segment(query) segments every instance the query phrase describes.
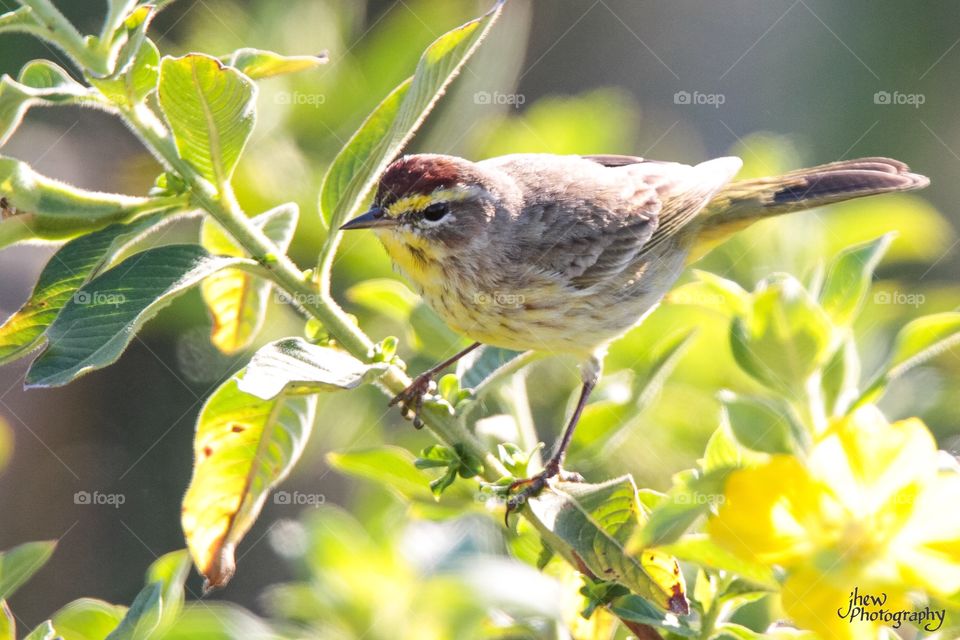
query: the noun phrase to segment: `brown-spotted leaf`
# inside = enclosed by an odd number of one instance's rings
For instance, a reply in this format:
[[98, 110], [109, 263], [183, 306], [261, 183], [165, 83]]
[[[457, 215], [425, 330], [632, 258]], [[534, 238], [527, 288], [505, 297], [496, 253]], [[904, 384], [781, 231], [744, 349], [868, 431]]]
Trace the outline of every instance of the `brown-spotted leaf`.
[[529, 508], [545, 526], [540, 532], [547, 543], [580, 570], [599, 579], [617, 582], [664, 610], [679, 614], [688, 614], [685, 586], [677, 560], [659, 550], [644, 549], [634, 554], [627, 551], [628, 543], [644, 522], [646, 513], [637, 496], [637, 488], [631, 476], [623, 476], [601, 484], [559, 483], [530, 501]]
[[282, 395], [270, 400], [263, 400], [238, 390], [236, 378], [232, 378], [216, 390], [203, 407], [198, 419], [194, 445], [195, 458], [193, 476], [182, 505], [182, 524], [189, 550], [197, 568], [206, 579], [205, 589], [225, 586], [235, 571], [234, 550], [256, 519], [270, 490], [284, 478], [301, 455], [314, 420], [316, 396], [291, 397]]

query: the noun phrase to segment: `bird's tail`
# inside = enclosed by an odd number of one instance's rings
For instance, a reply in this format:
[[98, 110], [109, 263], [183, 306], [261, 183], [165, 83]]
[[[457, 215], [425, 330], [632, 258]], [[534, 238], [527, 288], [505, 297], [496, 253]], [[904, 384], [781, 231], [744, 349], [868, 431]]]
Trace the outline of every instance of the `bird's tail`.
[[906, 164], [889, 158], [872, 157], [837, 162], [791, 172], [780, 176], [736, 181], [721, 189], [706, 207], [702, 215], [701, 240], [708, 243], [720, 240], [760, 219], [871, 195], [912, 190], [922, 188], [930, 184], [927, 177], [910, 172]]

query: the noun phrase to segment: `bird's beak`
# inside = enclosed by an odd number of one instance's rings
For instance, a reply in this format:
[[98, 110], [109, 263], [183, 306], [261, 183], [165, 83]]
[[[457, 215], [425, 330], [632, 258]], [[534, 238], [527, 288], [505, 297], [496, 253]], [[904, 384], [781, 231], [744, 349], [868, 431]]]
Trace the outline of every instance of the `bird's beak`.
[[340, 227], [341, 230], [368, 229], [369, 228], [395, 226], [397, 221], [386, 214], [383, 208], [375, 206], [365, 213], [360, 216], [349, 221]]

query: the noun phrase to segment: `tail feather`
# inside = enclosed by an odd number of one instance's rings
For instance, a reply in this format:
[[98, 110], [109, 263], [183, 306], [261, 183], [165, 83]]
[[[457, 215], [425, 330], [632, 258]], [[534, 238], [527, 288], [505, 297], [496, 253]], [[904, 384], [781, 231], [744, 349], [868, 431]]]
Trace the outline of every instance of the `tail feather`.
[[733, 233], [761, 219], [866, 196], [919, 189], [929, 185], [929, 178], [911, 172], [906, 164], [889, 158], [871, 157], [854, 160], [837, 162], [791, 172], [780, 176], [738, 181], [728, 184], [713, 197], [701, 215], [702, 224], [687, 261], [694, 262]]
[[779, 176], [733, 182], [718, 193], [708, 205], [704, 221], [707, 227], [721, 227], [732, 223], [738, 227], [758, 219], [803, 210], [865, 196], [919, 189], [930, 184], [927, 177], [910, 172], [906, 164], [892, 159], [875, 157], [833, 163], [795, 171]]

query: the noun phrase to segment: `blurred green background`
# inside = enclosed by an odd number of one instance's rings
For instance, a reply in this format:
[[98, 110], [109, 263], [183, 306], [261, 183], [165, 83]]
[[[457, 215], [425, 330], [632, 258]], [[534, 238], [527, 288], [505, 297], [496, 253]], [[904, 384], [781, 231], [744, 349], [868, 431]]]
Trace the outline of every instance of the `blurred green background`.
[[[899, 232], [857, 330], [867, 372], [885, 357], [892, 332], [913, 316], [959, 308], [958, 200], [960, 192], [960, 122], [955, 115], [960, 91], [960, 6], [950, 0], [919, 3], [811, 0], [728, 0], [639, 3], [628, 0], [511, 0], [499, 24], [411, 145], [411, 150], [450, 153], [476, 159], [509, 152], [623, 153], [692, 163], [731, 152], [745, 159], [745, 174], [761, 175], [844, 158], [874, 155], [894, 156], [932, 179], [932, 187], [918, 195], [861, 201], [758, 225], [715, 251], [697, 265], [749, 287], [776, 269], [812, 278], [819, 264], [847, 245], [894, 230]], [[244, 360], [220, 356], [208, 342], [209, 323], [196, 292], [177, 302], [147, 327], [117, 364], [60, 390], [22, 392], [23, 363], [0, 369], [0, 462], [11, 456], [0, 476], [0, 549], [27, 540], [63, 538], [54, 559], [10, 604], [27, 629], [69, 600], [85, 595], [128, 603], [139, 589], [143, 570], [157, 555], [182, 546], [179, 503], [190, 476], [193, 421], [205, 396]], [[226, 600], [294, 621], [307, 609], [319, 618], [372, 622], [370, 637], [395, 637], [409, 610], [430, 612], [433, 590], [444, 593], [444, 558], [503, 552], [499, 529], [487, 518], [473, 516], [450, 523], [409, 522], [403, 506], [384, 491], [329, 470], [324, 453], [388, 441], [416, 451], [432, 442], [398, 418], [374, 389], [325, 397], [310, 448], [283, 490], [319, 496], [354, 515], [271, 501], [239, 552], [237, 579], [207, 601]], [[438, 35], [486, 9], [489, 3], [472, 1], [179, 0], [161, 14], [151, 32], [165, 55], [197, 50], [219, 55], [247, 45], [291, 54], [329, 51], [331, 62], [321, 70], [262, 83], [257, 128], [235, 182], [246, 211], [255, 212], [295, 199], [303, 212], [292, 255], [301, 266], [312, 266], [321, 235], [315, 200], [326, 165], [371, 108], [412, 70], [422, 49]], [[585, 436], [610, 413], [589, 414], [570, 464], [592, 480], [631, 471], [641, 485], [663, 489], [673, 472], [691, 466], [717, 422], [716, 389], [751, 387], [731, 362], [724, 325], [706, 308], [675, 299], [614, 347], [597, 401], [614, 410], [630, 377], [662, 335], [697, 325], [698, 336], [653, 408], [636, 418], [604, 451], [589, 447]], [[122, 126], [103, 113], [60, 108], [33, 112], [4, 150], [44, 173], [87, 188], [143, 194], [159, 168]], [[395, 276], [371, 233], [347, 237], [335, 269], [336, 292], [372, 336], [398, 335], [411, 370], [420, 371], [460, 343], [427, 309], [417, 306], [411, 316], [373, 314], [356, 282]], [[890, 418], [921, 415], [947, 450], [960, 451], [960, 351], [955, 349], [906, 377], [883, 402]], [[577, 382], [573, 363], [551, 358], [534, 366], [527, 379], [540, 437], [551, 443]], [[50, 250], [19, 246], [0, 254], [0, 311], [11, 314], [27, 296]], [[32, 57], [63, 57], [28, 37], [0, 38], [0, 71], [13, 74]], [[57, 2], [84, 32], [98, 29], [104, 2]], [[301, 333], [302, 322], [276, 304], [262, 340]], [[362, 590], [364, 570], [386, 581], [380, 593], [395, 594], [428, 575], [422, 587], [391, 605]], [[78, 491], [124, 494], [122, 506], [74, 504]], [[318, 604], [317, 591], [279, 584], [307, 578], [332, 600]], [[479, 570], [459, 576], [482, 591], [490, 582]], [[185, 224], [163, 240], [195, 238], [196, 228]], [[331, 552], [344, 536], [364, 543]], [[503, 411], [493, 399], [488, 412]]]

